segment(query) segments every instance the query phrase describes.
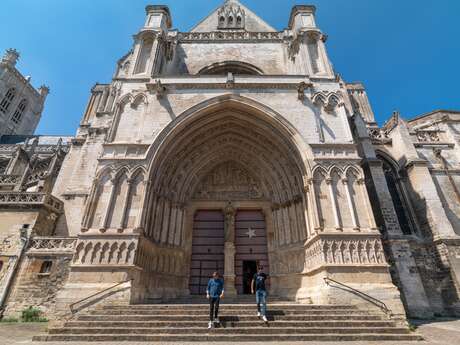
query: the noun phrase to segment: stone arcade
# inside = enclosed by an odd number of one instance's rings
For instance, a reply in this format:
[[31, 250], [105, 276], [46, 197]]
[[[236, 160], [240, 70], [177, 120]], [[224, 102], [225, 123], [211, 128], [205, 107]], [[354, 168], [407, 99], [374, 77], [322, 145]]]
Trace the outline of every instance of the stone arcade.
[[[125, 289], [101, 301], [132, 304], [202, 293], [210, 273], [217, 269], [224, 273], [227, 295], [247, 294], [247, 277], [259, 263], [271, 274], [271, 294], [305, 303], [332, 304], [366, 303], [350, 293], [325, 285], [323, 277], [336, 279], [385, 302], [395, 315], [426, 317], [459, 313], [460, 273], [460, 112], [436, 111], [405, 122], [396, 112], [382, 128], [378, 128], [364, 88], [360, 83], [347, 83], [332, 69], [326, 50], [327, 36], [316, 26], [314, 6], [294, 6], [287, 28], [279, 33], [237, 0], [227, 1], [187, 33], [172, 30], [172, 18], [166, 6], [147, 6], [145, 24], [135, 36], [132, 50], [119, 60], [111, 84], [95, 84], [75, 139], [48, 147], [46, 155], [41, 144], [0, 145], [0, 164], [5, 166], [0, 177], [0, 258], [3, 264], [0, 275], [6, 315], [13, 315], [29, 305], [39, 306], [51, 317], [67, 312], [70, 304], [123, 281]], [[48, 163], [39, 177], [31, 170], [38, 158]], [[28, 189], [29, 176], [37, 176], [38, 188]], [[48, 288], [29, 289], [32, 284]], [[36, 216], [24, 220], [25, 213]]]

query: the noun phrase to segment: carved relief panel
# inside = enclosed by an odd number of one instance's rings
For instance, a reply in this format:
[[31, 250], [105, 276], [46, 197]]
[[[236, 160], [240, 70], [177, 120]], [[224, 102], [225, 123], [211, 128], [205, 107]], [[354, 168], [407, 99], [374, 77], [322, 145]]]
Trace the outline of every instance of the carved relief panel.
[[227, 162], [220, 165], [210, 172], [199, 184], [194, 195], [194, 199], [203, 200], [254, 200], [263, 199], [264, 195], [259, 182], [252, 176], [240, 165], [234, 162]]

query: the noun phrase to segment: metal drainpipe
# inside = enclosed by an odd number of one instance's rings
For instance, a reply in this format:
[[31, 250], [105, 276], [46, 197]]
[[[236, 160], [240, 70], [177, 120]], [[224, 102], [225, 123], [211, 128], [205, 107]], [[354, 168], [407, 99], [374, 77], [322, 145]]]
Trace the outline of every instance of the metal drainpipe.
[[0, 316], [3, 314], [5, 306], [5, 302], [9, 294], [12, 283], [16, 274], [16, 271], [23, 257], [25, 251], [27, 247], [29, 240], [28, 232], [29, 228], [29, 224], [24, 224], [20, 231], [20, 238], [22, 245], [18, 256], [16, 256], [16, 259], [12, 269], [10, 267], [10, 272], [7, 279], [5, 286], [0, 296]]

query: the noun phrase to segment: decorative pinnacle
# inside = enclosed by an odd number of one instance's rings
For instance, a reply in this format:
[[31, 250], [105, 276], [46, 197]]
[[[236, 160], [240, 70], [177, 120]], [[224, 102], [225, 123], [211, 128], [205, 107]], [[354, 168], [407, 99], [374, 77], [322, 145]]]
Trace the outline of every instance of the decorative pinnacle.
[[20, 54], [16, 49], [10, 48], [6, 50], [4, 55], [2, 59], [2, 62], [4, 62], [13, 66], [15, 66], [18, 60], [19, 60]]
[[43, 85], [39, 87], [39, 90], [38, 88], [40, 94], [43, 98], [47, 97], [47, 96], [50, 92], [50, 88], [48, 87], [49, 86]]

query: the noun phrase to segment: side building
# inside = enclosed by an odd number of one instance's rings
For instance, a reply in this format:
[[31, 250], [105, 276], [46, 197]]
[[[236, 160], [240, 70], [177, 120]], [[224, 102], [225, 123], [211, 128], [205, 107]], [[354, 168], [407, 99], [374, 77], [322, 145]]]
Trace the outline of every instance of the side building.
[[24, 77], [16, 67], [17, 62], [19, 58], [19, 53], [13, 49], [8, 49], [4, 55], [0, 62], [0, 137], [3, 135], [33, 135], [40, 120], [49, 89], [46, 85], [36, 89], [31, 85], [31, 77]]

